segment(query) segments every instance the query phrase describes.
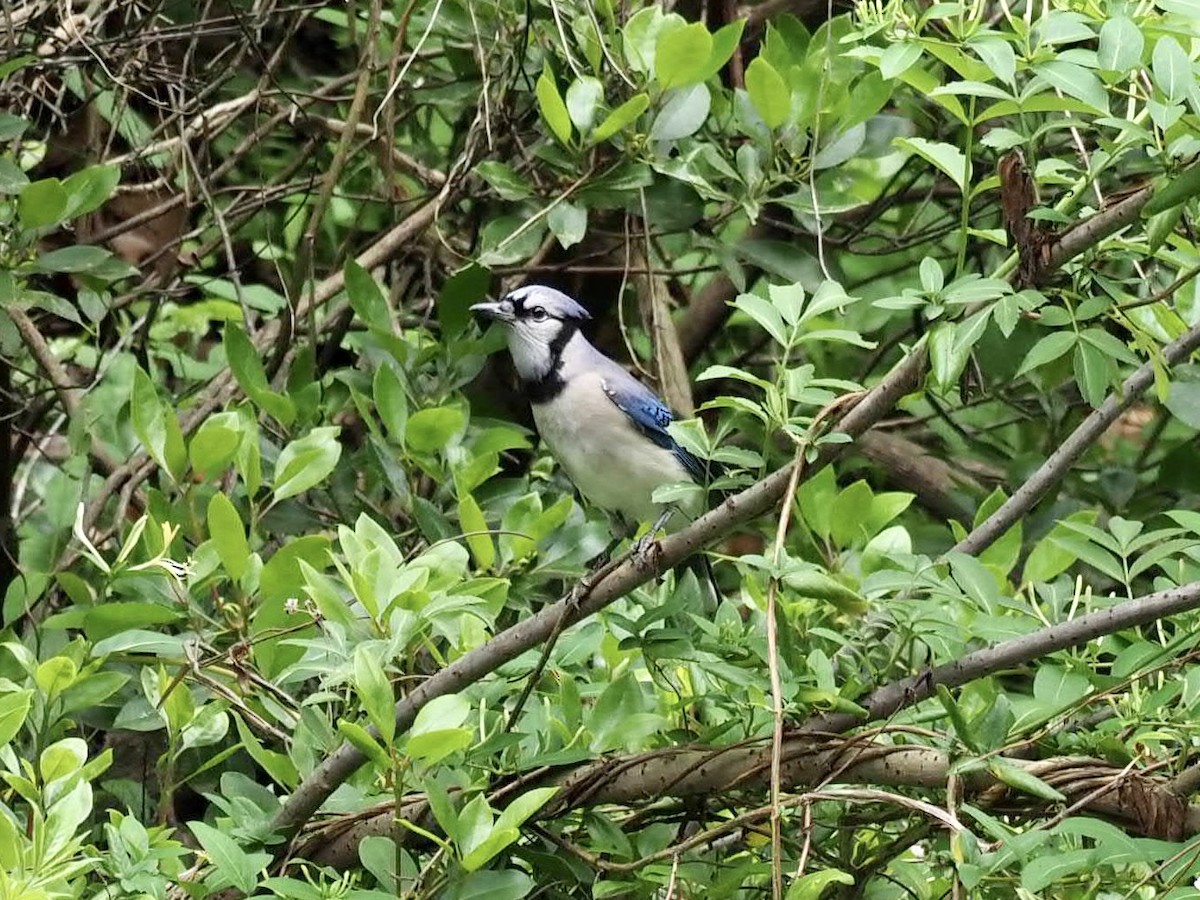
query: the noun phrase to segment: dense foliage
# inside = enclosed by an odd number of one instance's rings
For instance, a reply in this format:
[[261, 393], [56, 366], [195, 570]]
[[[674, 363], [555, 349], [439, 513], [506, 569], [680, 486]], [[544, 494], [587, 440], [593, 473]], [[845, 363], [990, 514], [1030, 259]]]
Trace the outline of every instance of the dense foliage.
[[[1200, 899], [1200, 805], [1192, 805], [1200, 746], [1200, 366], [1200, 249], [1194, 227], [1200, 183], [1200, 7], [1194, 0], [880, 3], [558, 0], [373, 0], [309, 5], [266, 0], [70, 4], [23, 0], [0, 9], [0, 357], [0, 569], [0, 898], [421, 897], [1155, 898]], [[708, 498], [714, 511], [636, 559], [625, 552], [584, 580], [613, 533], [541, 450], [495, 334], [470, 321], [469, 305], [531, 280], [563, 287], [590, 308], [595, 341], [633, 367], [682, 413], [676, 439], [730, 467]], [[717, 605], [680, 561], [707, 546], [721, 592]]]

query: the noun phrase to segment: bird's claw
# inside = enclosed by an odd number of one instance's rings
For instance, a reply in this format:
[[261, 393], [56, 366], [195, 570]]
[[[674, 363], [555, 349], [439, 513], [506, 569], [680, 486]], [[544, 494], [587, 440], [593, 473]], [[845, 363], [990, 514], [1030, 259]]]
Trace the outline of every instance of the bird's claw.
[[639, 560], [645, 560], [651, 556], [657, 546], [658, 533], [653, 532], [648, 532], [636, 541], [632, 548], [632, 555]]
[[673, 510], [669, 509], [664, 510], [649, 531], [635, 542], [632, 549], [633, 556], [640, 561], [647, 561], [659, 548], [658, 541], [659, 536], [663, 531]]

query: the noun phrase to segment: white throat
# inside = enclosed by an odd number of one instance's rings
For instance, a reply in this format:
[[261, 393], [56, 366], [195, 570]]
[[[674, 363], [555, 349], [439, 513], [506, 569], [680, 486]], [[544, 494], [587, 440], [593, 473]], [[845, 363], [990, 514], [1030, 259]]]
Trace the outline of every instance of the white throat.
[[[525, 382], [540, 382], [549, 376], [557, 363], [561, 360], [560, 369], [566, 366], [571, 357], [587, 341], [576, 327], [564, 346], [559, 348], [555, 339], [547, 341], [544, 335], [534, 334], [518, 325], [510, 330], [508, 336], [509, 350], [519, 377]], [[572, 327], [559, 322], [560, 328], [555, 337], [561, 334], [561, 329]]]

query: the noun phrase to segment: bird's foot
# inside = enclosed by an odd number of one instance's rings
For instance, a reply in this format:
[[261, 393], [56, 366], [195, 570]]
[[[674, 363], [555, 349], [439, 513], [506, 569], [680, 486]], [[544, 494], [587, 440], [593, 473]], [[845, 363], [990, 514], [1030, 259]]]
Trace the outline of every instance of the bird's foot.
[[578, 608], [581, 603], [590, 593], [594, 586], [596, 581], [594, 572], [588, 572], [583, 575], [575, 584], [567, 595], [567, 603], [570, 608]]
[[632, 555], [641, 562], [648, 559], [657, 546], [658, 539], [674, 510], [669, 508], [662, 512], [650, 530], [635, 542], [632, 549]]

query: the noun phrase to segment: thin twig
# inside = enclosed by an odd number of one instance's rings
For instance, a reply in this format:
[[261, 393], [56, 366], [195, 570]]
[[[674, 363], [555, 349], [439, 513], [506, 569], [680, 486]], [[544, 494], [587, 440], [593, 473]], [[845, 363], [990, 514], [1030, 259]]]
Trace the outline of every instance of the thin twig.
[[784, 544], [789, 527], [792, 507], [803, 466], [805, 446], [801, 445], [797, 449], [791, 468], [791, 473], [781, 506], [772, 556], [773, 572], [767, 590], [767, 651], [772, 702], [773, 726], [770, 777], [770, 823], [772, 854], [772, 900], [783, 900], [783, 874], [781, 800], [781, 779], [784, 726], [784, 706], [779, 661], [777, 594], [780, 580], [778, 574]]

